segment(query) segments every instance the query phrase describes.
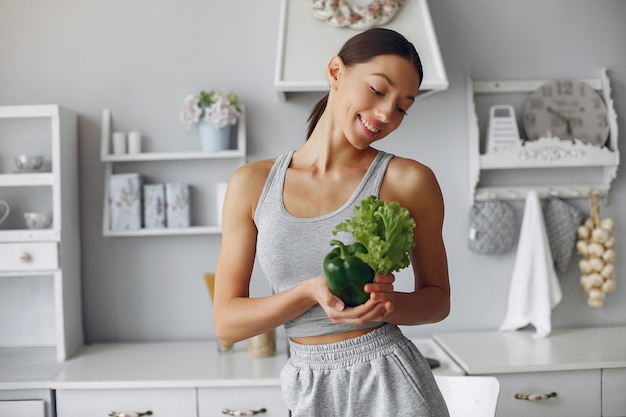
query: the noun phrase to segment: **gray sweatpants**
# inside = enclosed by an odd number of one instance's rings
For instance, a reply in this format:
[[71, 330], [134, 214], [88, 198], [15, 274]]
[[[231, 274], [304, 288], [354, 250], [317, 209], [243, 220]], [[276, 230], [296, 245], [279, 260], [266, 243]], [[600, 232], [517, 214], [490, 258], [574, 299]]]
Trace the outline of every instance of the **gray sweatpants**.
[[448, 411], [428, 363], [412, 342], [404, 336], [396, 325], [386, 324], [362, 336], [337, 343], [322, 345], [303, 345], [290, 341], [290, 358], [281, 373], [282, 392], [292, 417], [373, 417], [392, 416], [427, 417], [449, 417]]

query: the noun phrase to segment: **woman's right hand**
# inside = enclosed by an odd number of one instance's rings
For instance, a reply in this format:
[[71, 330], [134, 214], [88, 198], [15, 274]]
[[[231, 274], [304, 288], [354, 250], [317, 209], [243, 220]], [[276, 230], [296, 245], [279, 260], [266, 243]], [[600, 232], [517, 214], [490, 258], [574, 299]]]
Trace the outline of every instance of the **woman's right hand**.
[[380, 320], [387, 313], [385, 303], [370, 298], [366, 303], [355, 307], [346, 307], [343, 301], [338, 297], [332, 294], [329, 290], [326, 277], [323, 274], [308, 281], [314, 298], [334, 324], [351, 324], [358, 325]]

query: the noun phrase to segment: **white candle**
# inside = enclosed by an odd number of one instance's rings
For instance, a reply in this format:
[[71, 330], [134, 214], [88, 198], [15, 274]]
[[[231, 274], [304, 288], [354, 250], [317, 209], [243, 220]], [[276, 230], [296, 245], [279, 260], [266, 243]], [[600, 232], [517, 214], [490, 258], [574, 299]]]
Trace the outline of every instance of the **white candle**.
[[128, 153], [133, 154], [142, 152], [141, 151], [141, 136], [139, 132], [137, 131], [130, 131], [128, 134]]
[[112, 140], [113, 148], [113, 153], [116, 154], [125, 154], [126, 152], [126, 134], [123, 132], [115, 132], [114, 131]]

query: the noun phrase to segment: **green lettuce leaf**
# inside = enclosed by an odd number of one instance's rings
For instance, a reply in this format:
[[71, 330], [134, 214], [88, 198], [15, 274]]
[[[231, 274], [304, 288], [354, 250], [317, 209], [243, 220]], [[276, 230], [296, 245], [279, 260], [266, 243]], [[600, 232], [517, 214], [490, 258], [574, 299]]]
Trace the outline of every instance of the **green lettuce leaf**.
[[397, 202], [387, 202], [379, 199], [375, 196], [371, 195], [354, 208], [354, 217], [337, 225], [333, 231], [334, 236], [341, 231], [351, 233], [356, 240], [365, 246], [367, 253], [358, 254], [359, 258], [366, 263], [378, 274], [386, 274], [406, 268], [410, 263], [409, 253], [414, 246], [413, 235], [415, 224], [408, 211]]

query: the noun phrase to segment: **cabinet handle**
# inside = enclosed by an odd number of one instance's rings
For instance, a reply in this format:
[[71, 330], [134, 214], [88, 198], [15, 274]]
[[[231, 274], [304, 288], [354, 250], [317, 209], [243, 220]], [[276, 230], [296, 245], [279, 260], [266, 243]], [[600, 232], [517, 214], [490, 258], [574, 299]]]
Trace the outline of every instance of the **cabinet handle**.
[[543, 393], [531, 394], [525, 395], [527, 394], [515, 394], [515, 399], [533, 401], [539, 401], [546, 400], [550, 398], [557, 397], [557, 393], [556, 392], [552, 392], [547, 394]]
[[228, 409], [224, 409], [222, 410], [222, 414], [233, 416], [252, 416], [258, 414], [265, 413], [268, 411], [264, 408], [262, 408], [258, 410], [236, 410], [238, 411]]
[[107, 416], [116, 417], [134, 417], [149, 416], [153, 414], [151, 410], [147, 410], [149, 411], [141, 412], [136, 412], [130, 413], [118, 412], [110, 411]]
[[25, 252], [24, 252], [20, 254], [19, 259], [22, 263], [26, 263], [30, 262], [32, 258], [30, 254]]

